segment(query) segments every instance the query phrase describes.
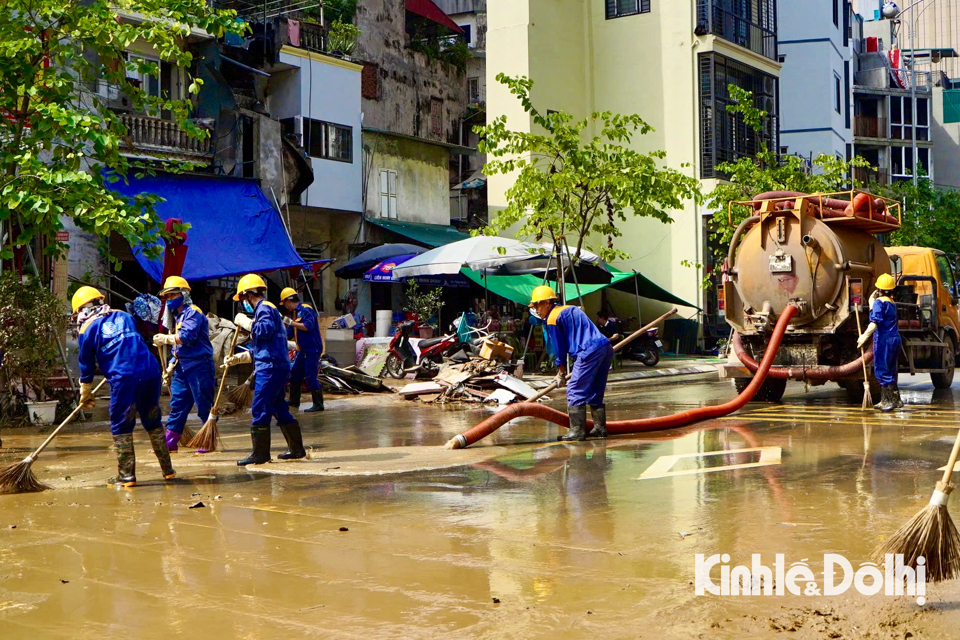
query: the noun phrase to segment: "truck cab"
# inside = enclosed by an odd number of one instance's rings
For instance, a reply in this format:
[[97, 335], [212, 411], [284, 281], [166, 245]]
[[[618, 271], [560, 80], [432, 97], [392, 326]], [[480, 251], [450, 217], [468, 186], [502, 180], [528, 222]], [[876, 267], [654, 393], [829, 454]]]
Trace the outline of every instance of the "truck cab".
[[953, 264], [943, 251], [925, 247], [890, 247], [886, 249], [891, 265], [891, 271], [897, 282], [894, 298], [897, 305], [903, 348], [900, 360], [900, 372], [912, 374], [929, 372], [936, 388], [948, 388], [952, 384], [960, 335], [960, 290]]

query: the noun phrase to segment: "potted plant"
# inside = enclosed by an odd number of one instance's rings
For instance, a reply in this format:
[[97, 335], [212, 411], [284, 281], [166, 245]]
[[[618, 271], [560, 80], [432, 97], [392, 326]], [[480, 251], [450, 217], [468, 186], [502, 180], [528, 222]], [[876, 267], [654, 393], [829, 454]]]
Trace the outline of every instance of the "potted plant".
[[67, 324], [67, 318], [62, 302], [37, 281], [24, 282], [16, 273], [9, 271], [0, 275], [0, 352], [2, 359], [0, 366], [0, 394], [6, 395], [5, 405], [26, 403], [29, 421], [50, 425], [55, 419], [57, 403], [48, 381], [59, 369], [58, 341], [62, 340]]
[[438, 317], [443, 304], [442, 300], [443, 292], [440, 287], [421, 290], [415, 281], [412, 279], [407, 281], [406, 300], [406, 310], [416, 315], [421, 324], [419, 331], [421, 338], [431, 338], [434, 334], [434, 327], [429, 324], [430, 320]]
[[345, 23], [338, 20], [331, 24], [327, 41], [327, 48], [331, 55], [338, 57], [350, 56], [355, 50], [360, 33], [360, 29], [351, 23]]

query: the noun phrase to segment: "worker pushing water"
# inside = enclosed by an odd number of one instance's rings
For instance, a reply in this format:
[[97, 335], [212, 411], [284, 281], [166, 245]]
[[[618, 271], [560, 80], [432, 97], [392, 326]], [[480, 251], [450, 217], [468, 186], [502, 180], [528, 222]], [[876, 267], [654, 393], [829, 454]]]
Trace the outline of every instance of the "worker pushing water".
[[[582, 310], [574, 306], [559, 305], [557, 295], [550, 286], [543, 285], [535, 288], [531, 296], [530, 308], [533, 314], [544, 320], [558, 368], [557, 382], [560, 387], [566, 380], [567, 355], [575, 359], [567, 387], [568, 411], [570, 424], [568, 432], [558, 439], [564, 441], [582, 441], [589, 435], [606, 438], [606, 412], [604, 402], [604, 395], [608, 374], [614, 353], [610, 342]], [[589, 404], [595, 425], [590, 432], [586, 431], [587, 419], [586, 410]]]
[[78, 345], [81, 391], [79, 403], [82, 408], [91, 410], [95, 405], [93, 378], [98, 367], [110, 383], [110, 424], [118, 462], [118, 475], [108, 482], [129, 488], [136, 485], [136, 464], [132, 432], [138, 415], [148, 435], [165, 479], [171, 479], [175, 476], [162, 427], [159, 401], [161, 386], [161, 372], [160, 365], [137, 330], [134, 318], [125, 312], [111, 309], [100, 291], [90, 286], [83, 286], [72, 296], [72, 306], [78, 328]]
[[285, 399], [285, 386], [290, 376], [290, 367], [285, 327], [281, 315], [275, 306], [266, 299], [267, 284], [257, 274], [248, 274], [240, 278], [234, 300], [242, 302], [243, 312], [237, 314], [234, 321], [240, 327], [251, 334], [252, 345], [250, 350], [228, 356], [224, 361], [224, 366], [229, 367], [238, 364], [254, 362], [256, 377], [252, 413], [251, 433], [253, 450], [249, 456], [237, 462], [239, 466], [267, 463], [270, 459], [270, 421], [275, 417], [288, 446], [288, 451], [278, 456], [282, 460], [302, 458], [306, 456], [299, 423], [291, 414]]
[[885, 272], [876, 279], [876, 290], [870, 299], [870, 323], [859, 337], [857, 345], [861, 349], [868, 339], [873, 338], [874, 364], [874, 373], [881, 387], [881, 402], [874, 406], [885, 413], [903, 407], [898, 388], [898, 363], [901, 347], [901, 339], [898, 326], [898, 315], [896, 306], [891, 296], [896, 285], [894, 278]]
[[170, 387], [171, 396], [169, 413], [166, 426], [166, 442], [170, 453], [176, 453], [191, 409], [196, 405], [199, 418], [203, 422], [207, 421], [214, 400], [215, 378], [215, 366], [213, 358], [213, 349], [209, 335], [209, 322], [201, 309], [192, 303], [190, 285], [184, 278], [170, 275], [165, 282], [160, 296], [173, 320], [168, 326], [175, 326], [173, 333], [155, 335], [153, 341], [156, 346], [172, 345], [176, 365]]
[[299, 409], [303, 383], [306, 378], [307, 388], [311, 393], [312, 405], [303, 412], [316, 412], [325, 410], [322, 387], [318, 379], [320, 359], [323, 348], [317, 313], [311, 305], [301, 302], [295, 289], [288, 287], [281, 292], [281, 304], [288, 313], [283, 319], [284, 325], [288, 327], [288, 338], [293, 338], [298, 349], [290, 374], [290, 397], [287, 405]]

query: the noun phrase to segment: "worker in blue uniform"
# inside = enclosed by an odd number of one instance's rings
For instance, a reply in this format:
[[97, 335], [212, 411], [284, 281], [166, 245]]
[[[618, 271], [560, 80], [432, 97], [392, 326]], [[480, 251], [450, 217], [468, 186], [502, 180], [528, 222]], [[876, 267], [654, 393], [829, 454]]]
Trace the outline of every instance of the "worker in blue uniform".
[[191, 409], [196, 405], [198, 416], [203, 424], [208, 419], [214, 400], [216, 377], [213, 349], [209, 336], [209, 323], [201, 309], [192, 303], [189, 283], [182, 277], [170, 275], [165, 282], [160, 294], [167, 310], [171, 314], [175, 332], [155, 335], [152, 340], [155, 346], [171, 345], [176, 363], [170, 387], [171, 396], [169, 413], [166, 425], [166, 442], [170, 453], [176, 453]]
[[237, 462], [239, 466], [267, 463], [270, 459], [270, 426], [272, 418], [276, 418], [279, 427], [287, 442], [288, 450], [277, 457], [284, 460], [305, 458], [306, 454], [303, 446], [300, 425], [290, 412], [285, 400], [285, 388], [290, 372], [286, 334], [281, 315], [275, 306], [266, 299], [266, 284], [261, 277], [255, 274], [247, 274], [240, 279], [234, 300], [242, 303], [244, 312], [238, 313], [233, 322], [250, 334], [252, 341], [250, 350], [228, 356], [224, 361], [224, 367], [253, 361], [256, 374], [252, 407], [252, 420], [251, 433], [253, 450], [249, 456]]
[[108, 482], [125, 487], [136, 486], [133, 434], [137, 414], [147, 433], [165, 479], [173, 479], [175, 475], [163, 433], [159, 401], [161, 382], [161, 367], [138, 332], [134, 318], [130, 314], [112, 309], [106, 304], [103, 294], [93, 287], [85, 286], [77, 290], [71, 301], [78, 328], [78, 347], [81, 391], [79, 403], [83, 409], [92, 409], [95, 405], [93, 378], [98, 368], [107, 379], [110, 386], [110, 424], [118, 461], [118, 475]]
[[287, 328], [288, 338], [293, 338], [297, 345], [298, 351], [291, 370], [289, 406], [299, 408], [302, 391], [302, 382], [306, 380], [307, 388], [311, 393], [312, 405], [303, 412], [313, 412], [324, 411], [324, 403], [322, 387], [318, 379], [320, 360], [323, 348], [319, 327], [318, 315], [311, 305], [301, 302], [297, 293], [293, 288], [287, 287], [281, 293], [281, 304], [288, 314], [282, 319]]
[[899, 333], [897, 309], [891, 297], [892, 292], [896, 285], [893, 277], [889, 274], [882, 274], [877, 279], [875, 286], [877, 290], [871, 298], [870, 323], [860, 336], [857, 344], [860, 349], [872, 335], [873, 339], [874, 363], [874, 373], [881, 387], [881, 402], [874, 407], [885, 413], [903, 407], [898, 388], [898, 362], [901, 345], [901, 338]]
[[[570, 425], [568, 432], [558, 439], [564, 441], [584, 440], [587, 436], [606, 437], [606, 414], [604, 402], [604, 394], [608, 375], [613, 356], [613, 350], [608, 338], [602, 334], [586, 314], [579, 307], [557, 305], [557, 296], [551, 287], [544, 285], [535, 288], [532, 294], [530, 307], [533, 314], [546, 321], [546, 328], [558, 368], [557, 381], [561, 386], [566, 380], [567, 355], [575, 360], [567, 385], [568, 410]], [[588, 435], [586, 429], [586, 408], [589, 404], [595, 425]]]

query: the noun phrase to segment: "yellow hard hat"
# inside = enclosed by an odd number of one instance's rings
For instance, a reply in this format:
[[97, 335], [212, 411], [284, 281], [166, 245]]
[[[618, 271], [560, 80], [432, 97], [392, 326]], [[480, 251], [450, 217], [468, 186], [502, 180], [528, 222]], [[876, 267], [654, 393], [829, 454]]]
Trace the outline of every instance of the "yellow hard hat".
[[83, 306], [95, 300], [103, 298], [105, 297], [100, 291], [93, 287], [89, 286], [81, 286], [74, 294], [71, 301], [73, 313], [77, 312]]
[[889, 291], [893, 290], [896, 286], [894, 278], [890, 274], [884, 273], [877, 278], [875, 285], [877, 289], [885, 291]]
[[557, 300], [557, 295], [551, 287], [546, 285], [536, 286], [532, 293], [530, 305], [540, 302], [550, 300]]
[[163, 287], [159, 295], [162, 296], [176, 289], [184, 289], [190, 292], [191, 288], [188, 282], [183, 278], [179, 276], [169, 276], [166, 280]]
[[237, 292], [233, 299], [235, 301], [239, 301], [240, 295], [244, 292], [252, 289], [263, 288], [265, 289], [267, 286], [263, 279], [258, 274], [247, 274], [240, 278], [237, 288]]
[[282, 302], [286, 301], [289, 297], [299, 296], [296, 290], [290, 287], [285, 287], [281, 292], [280, 297], [280, 301]]

